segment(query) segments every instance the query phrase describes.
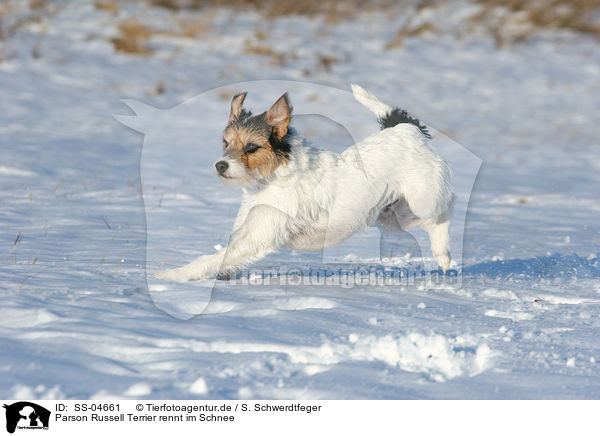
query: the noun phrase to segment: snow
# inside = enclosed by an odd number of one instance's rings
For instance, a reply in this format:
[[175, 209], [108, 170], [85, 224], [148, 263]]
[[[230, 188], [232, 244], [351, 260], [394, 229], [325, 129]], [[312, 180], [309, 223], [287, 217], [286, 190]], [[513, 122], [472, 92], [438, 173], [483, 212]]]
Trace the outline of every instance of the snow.
[[152, 390], [151, 386], [147, 383], [137, 383], [130, 386], [124, 393], [125, 397], [130, 397], [137, 398], [147, 396], [151, 394]]
[[[544, 32], [527, 41], [497, 49], [485, 34], [407, 38], [402, 49], [385, 50], [399, 25], [376, 12], [333, 23], [320, 18], [288, 17], [271, 19], [267, 28], [259, 15], [218, 9], [210, 17], [211, 32], [195, 39], [159, 34], [150, 40], [155, 52], [146, 58], [115, 52], [108, 39], [117, 33], [115, 17], [87, 2], [64, 2], [45, 26], [27, 25], [2, 43], [4, 58], [0, 63], [0, 248], [0, 397], [20, 399], [107, 398], [341, 398], [414, 399], [599, 398], [600, 240], [600, 153], [599, 47], [594, 38], [567, 32]], [[261, 270], [357, 272], [383, 265], [393, 271], [414, 271], [432, 260], [420, 233], [394, 242], [381, 262], [378, 231], [367, 231], [340, 248], [317, 255], [283, 250], [250, 269], [249, 281], [178, 284], [152, 280], [145, 267], [181, 264], [225, 244], [241, 193], [222, 186], [210, 168], [220, 149], [220, 133], [227, 116], [231, 89], [255, 80], [274, 87], [249, 91], [247, 105], [262, 110], [286, 86], [299, 114], [295, 126], [322, 147], [338, 151], [377, 127], [371, 115], [349, 97], [349, 83], [357, 83], [387, 102], [400, 104], [431, 127], [435, 146], [447, 155], [463, 194], [454, 228], [453, 267], [463, 281], [426, 286], [344, 283], [333, 287], [293, 281], [293, 273], [264, 285]], [[244, 52], [258, 29], [268, 34], [264, 43], [285, 55], [284, 61]], [[119, 18], [135, 15], [155, 23], [172, 23], [169, 11], [156, 8], [139, 11], [133, 2], [120, 12]], [[447, 17], [447, 25], [456, 27], [474, 8], [460, 1]], [[325, 69], [317, 59], [333, 54], [338, 60]], [[140, 130], [153, 133], [145, 136], [120, 124], [111, 114]], [[31, 50], [39, 39], [40, 58], [32, 59]], [[478, 170], [483, 161], [469, 198], [472, 169]], [[342, 127], [311, 112], [342, 121]], [[164, 82], [165, 93], [155, 93], [158, 82]]]
[[204, 378], [198, 378], [197, 380], [193, 382], [191, 386], [189, 388], [189, 392], [195, 395], [204, 395], [208, 394], [208, 389], [205, 381]]

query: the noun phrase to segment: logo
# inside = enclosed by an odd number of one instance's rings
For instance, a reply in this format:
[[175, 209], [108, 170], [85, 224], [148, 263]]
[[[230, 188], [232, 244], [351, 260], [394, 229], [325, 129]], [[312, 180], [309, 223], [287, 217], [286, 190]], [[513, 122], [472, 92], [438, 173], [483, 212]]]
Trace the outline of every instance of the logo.
[[47, 430], [48, 428], [51, 411], [34, 403], [23, 401], [21, 402], [17, 402], [10, 405], [2, 405], [6, 410], [6, 428], [9, 433], [14, 433], [16, 429], [42, 429]]

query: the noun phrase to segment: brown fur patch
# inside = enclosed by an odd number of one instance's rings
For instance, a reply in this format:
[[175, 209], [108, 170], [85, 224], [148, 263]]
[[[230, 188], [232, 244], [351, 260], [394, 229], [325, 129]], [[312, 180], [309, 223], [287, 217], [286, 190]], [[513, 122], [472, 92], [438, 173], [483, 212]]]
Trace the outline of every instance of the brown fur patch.
[[[267, 176], [273, 172], [279, 165], [286, 163], [286, 158], [275, 152], [272, 145], [269, 141], [269, 130], [264, 130], [238, 125], [234, 123], [226, 128], [223, 138], [227, 143], [228, 147], [223, 146], [226, 154], [239, 161], [250, 170], [256, 170], [263, 176]], [[244, 147], [251, 143], [258, 145], [260, 148], [251, 154], [243, 151]]]

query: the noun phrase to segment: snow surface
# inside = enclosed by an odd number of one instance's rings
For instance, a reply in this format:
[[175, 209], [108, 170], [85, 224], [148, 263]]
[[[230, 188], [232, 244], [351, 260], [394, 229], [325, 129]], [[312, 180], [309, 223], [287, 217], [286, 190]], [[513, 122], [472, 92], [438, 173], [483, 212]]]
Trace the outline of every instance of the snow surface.
[[[116, 17], [85, 2], [64, 2], [43, 28], [33, 23], [3, 42], [0, 70], [0, 248], [0, 397], [20, 399], [50, 398], [366, 398], [389, 399], [456, 398], [600, 398], [600, 260], [600, 145], [597, 134], [600, 123], [600, 53], [596, 39], [568, 33], [543, 33], [524, 43], [496, 49], [491, 39], [480, 35], [407, 38], [403, 49], [385, 50], [399, 24], [375, 13], [335, 23], [319, 18], [287, 17], [265, 21], [257, 15], [220, 9], [210, 16], [211, 31], [195, 39], [156, 34], [150, 41], [155, 53], [145, 58], [115, 52], [108, 39], [116, 34]], [[200, 136], [186, 144], [164, 142], [171, 159], [155, 169], [174, 190], [153, 193], [140, 177], [143, 136], [121, 125], [111, 114], [133, 115], [120, 99], [140, 100], [166, 110], [207, 91], [236, 82], [273, 79], [310, 82], [347, 91], [354, 81], [388, 102], [400, 105], [483, 160], [470, 201], [461, 260], [453, 266], [463, 277], [462, 286], [415, 287], [411, 286], [216, 285], [205, 313], [190, 319], [179, 319], [205, 309], [192, 286], [170, 295], [168, 283], [148, 293], [145, 270], [147, 234], [142, 188], [166, 211], [151, 233], [163, 247], [179, 233], [193, 231], [199, 236], [165, 252], [166, 262], [175, 264], [212, 251], [215, 244], [225, 244], [241, 193], [219, 185], [210, 168], [220, 148], [220, 137]], [[351, 140], [344, 129], [319, 117], [298, 117], [297, 128], [324, 148], [340, 149]], [[299, 269], [319, 265], [320, 257], [285, 250], [260, 262], [262, 267], [289, 265]], [[421, 254], [410, 237], [395, 250], [392, 264], [407, 268], [430, 255], [427, 245]], [[202, 111], [202, 123], [223, 127], [230, 96], [225, 93]], [[353, 245], [343, 260], [362, 266], [379, 265], [378, 248]], [[248, 39], [255, 38], [257, 29], [268, 35], [265, 44], [286, 55], [284, 60], [244, 52]], [[300, 85], [291, 102], [315, 102], [340, 113], [354, 110], [324, 94], [304, 94]], [[118, 14], [168, 24], [172, 13], [161, 9], [137, 10], [133, 4]], [[165, 125], [164, 138], [196, 123], [193, 111], [183, 112], [178, 126]], [[248, 105], [261, 110], [272, 95], [248, 95]], [[192, 177], [181, 177], [177, 162], [198, 166]], [[465, 3], [446, 19], [453, 23], [472, 9]], [[168, 216], [177, 209], [183, 228], [174, 228]], [[215, 154], [198, 154], [194, 140]], [[319, 59], [332, 55], [338, 60], [327, 67]], [[159, 81], [167, 91], [156, 95]], [[40, 58], [30, 56], [37, 44]]]

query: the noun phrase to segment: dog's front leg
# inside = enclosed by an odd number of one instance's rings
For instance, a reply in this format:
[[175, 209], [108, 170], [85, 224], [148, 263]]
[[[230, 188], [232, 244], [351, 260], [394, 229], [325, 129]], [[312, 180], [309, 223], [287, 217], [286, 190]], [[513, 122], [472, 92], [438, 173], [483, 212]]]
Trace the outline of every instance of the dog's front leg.
[[177, 268], [161, 271], [156, 274], [156, 278], [160, 279], [177, 281], [200, 280], [208, 277], [218, 271], [219, 267], [222, 261], [221, 251], [211, 255], [204, 255], [199, 257], [187, 265]]
[[182, 267], [157, 273], [157, 278], [182, 281], [193, 280], [202, 280], [214, 275], [226, 276], [236, 272], [240, 269], [261, 259], [283, 245], [288, 238], [288, 216], [274, 207], [266, 205], [259, 205], [252, 208], [244, 221], [232, 234], [228, 246], [213, 255], [201, 256], [189, 264]]

